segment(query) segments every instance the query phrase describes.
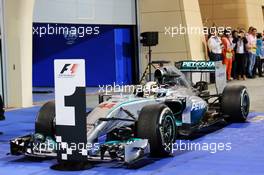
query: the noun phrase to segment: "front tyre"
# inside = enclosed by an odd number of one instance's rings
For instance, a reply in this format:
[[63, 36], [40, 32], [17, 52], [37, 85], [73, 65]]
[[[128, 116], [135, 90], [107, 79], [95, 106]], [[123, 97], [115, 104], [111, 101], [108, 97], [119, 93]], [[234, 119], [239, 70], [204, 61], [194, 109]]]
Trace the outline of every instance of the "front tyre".
[[228, 115], [228, 118], [227, 116], [226, 121], [231, 122], [245, 122], [249, 113], [250, 104], [250, 100], [248, 92], [246, 87], [244, 86], [227, 86], [224, 90], [222, 95], [221, 106], [221, 111], [223, 115]]
[[173, 143], [175, 142], [176, 136], [176, 125], [174, 117], [172, 112], [166, 105], [162, 104], [153, 104], [155, 105], [144, 106], [139, 115], [139, 118], [137, 124], [137, 136], [140, 138], [144, 139], [148, 139], [150, 146], [150, 152], [151, 156], [156, 156], [160, 157], [167, 156], [171, 155], [172, 151]]
[[54, 125], [55, 119], [55, 103], [54, 101], [50, 101], [50, 102], [45, 103], [40, 109], [37, 115], [35, 123], [35, 133], [44, 134], [42, 135], [54, 137], [55, 135], [55, 129]]

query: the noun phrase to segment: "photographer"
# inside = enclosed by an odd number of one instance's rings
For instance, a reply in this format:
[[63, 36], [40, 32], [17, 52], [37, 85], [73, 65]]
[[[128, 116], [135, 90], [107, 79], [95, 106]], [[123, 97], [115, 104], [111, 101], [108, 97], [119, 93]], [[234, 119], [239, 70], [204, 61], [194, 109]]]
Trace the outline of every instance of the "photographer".
[[248, 42], [245, 36], [245, 32], [242, 30], [240, 30], [237, 36], [234, 36], [233, 41], [233, 42], [235, 45], [234, 49], [235, 53], [235, 57], [237, 64], [238, 78], [240, 81], [243, 77], [243, 80], [246, 80], [246, 69], [247, 51], [247, 46]]

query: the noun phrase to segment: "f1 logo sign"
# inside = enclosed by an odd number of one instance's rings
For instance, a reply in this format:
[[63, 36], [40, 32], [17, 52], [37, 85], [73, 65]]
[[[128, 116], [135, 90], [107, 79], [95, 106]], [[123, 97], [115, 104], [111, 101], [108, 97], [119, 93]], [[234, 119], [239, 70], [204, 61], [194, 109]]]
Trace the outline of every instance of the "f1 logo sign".
[[77, 64], [64, 64], [64, 65], [61, 71], [60, 70], [60, 75], [66, 75], [64, 74], [70, 75], [74, 75], [77, 71], [79, 65]]

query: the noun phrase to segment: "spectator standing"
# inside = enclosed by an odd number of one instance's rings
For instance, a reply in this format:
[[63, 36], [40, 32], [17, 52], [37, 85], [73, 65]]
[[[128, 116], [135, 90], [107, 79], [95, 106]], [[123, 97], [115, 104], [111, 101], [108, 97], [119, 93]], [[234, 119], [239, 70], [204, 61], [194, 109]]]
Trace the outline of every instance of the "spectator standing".
[[230, 34], [229, 32], [225, 30], [223, 35], [221, 39], [223, 44], [223, 48], [222, 52], [223, 56], [223, 64], [227, 65], [226, 66], [226, 68], [227, 80], [230, 81], [232, 80], [231, 75], [232, 70], [233, 54], [233, 44], [230, 40]]
[[238, 79], [241, 80], [242, 77], [244, 81], [245, 79], [246, 81], [246, 71], [247, 65], [246, 67], [247, 53], [247, 46], [248, 42], [246, 37], [245, 36], [245, 32], [242, 30], [240, 30], [237, 36], [234, 36], [233, 41], [233, 42], [235, 45], [234, 49], [235, 53], [235, 57], [237, 64]]
[[262, 65], [263, 63], [261, 59], [262, 55], [263, 44], [262, 35], [263, 34], [259, 33], [257, 34], [256, 53], [256, 63], [254, 67], [254, 75], [256, 75], [256, 71], [258, 70], [258, 73], [259, 77], [263, 77], [262, 72], [263, 74], [262, 69]]
[[205, 56], [205, 60], [209, 60], [209, 56], [210, 54], [208, 46], [208, 44], [207, 44], [209, 39], [209, 35], [205, 34], [205, 39], [203, 40], [204, 50]]
[[[248, 50], [249, 50], [248, 45], [247, 44], [246, 53], [246, 66], [247, 74], [246, 72], [247, 77], [250, 77], [248, 72], [249, 68], [249, 56], [250, 58]], [[255, 27], [251, 26], [250, 26], [247, 33], [244, 31], [245, 33], [246, 38], [248, 39], [248, 36], [252, 33], [252, 29]], [[243, 30], [245, 29], [240, 29]]]
[[249, 78], [254, 78], [253, 75], [253, 70], [255, 65], [256, 59], [256, 46], [257, 42], [256, 35], [257, 31], [256, 28], [253, 28], [250, 33], [249, 33], [247, 38], [248, 42], [248, 51], [249, 59], [248, 70]]
[[218, 37], [217, 31], [214, 31], [208, 41], [208, 46], [210, 53], [210, 60], [213, 61], [221, 61], [223, 60], [222, 53], [222, 42], [220, 38], [221, 37]]
[[263, 45], [261, 52], [262, 50], [261, 54], [261, 58], [263, 62], [264, 60], [264, 30], [262, 36], [262, 40], [263, 42], [262, 41]]
[[[259, 53], [260, 51], [259, 55], [260, 59], [260, 63], [262, 67], [261, 71], [262, 69], [262, 74], [263, 76], [263, 71], [264, 57], [264, 35], [262, 32], [261, 37], [262, 38], [258, 39], [262, 41], [259, 41]], [[258, 43], [257, 44], [258, 46]]]
[[232, 70], [232, 75], [233, 79], [238, 79], [238, 76], [237, 63], [238, 65], [236, 57], [235, 50], [234, 48], [236, 47], [236, 42], [233, 41], [235, 40], [233, 39], [238, 38], [238, 32], [237, 30], [233, 30], [232, 33], [232, 39], [229, 40], [231, 41], [233, 46], [232, 45], [233, 49], [233, 54], [235, 55], [233, 55]]

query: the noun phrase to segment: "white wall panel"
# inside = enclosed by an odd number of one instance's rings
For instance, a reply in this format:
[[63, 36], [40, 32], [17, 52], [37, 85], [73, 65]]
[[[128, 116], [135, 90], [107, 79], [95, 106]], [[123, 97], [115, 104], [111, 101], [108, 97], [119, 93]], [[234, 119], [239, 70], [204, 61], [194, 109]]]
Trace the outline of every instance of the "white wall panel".
[[65, 23], [70, 23], [93, 24], [113, 24], [128, 25], [136, 23], [135, 14], [135, 0], [36, 0], [34, 10], [34, 17], [33, 22], [42, 22]]

